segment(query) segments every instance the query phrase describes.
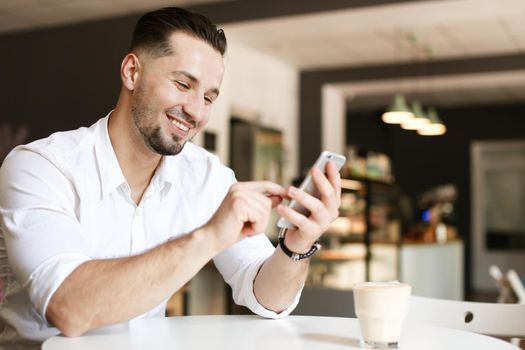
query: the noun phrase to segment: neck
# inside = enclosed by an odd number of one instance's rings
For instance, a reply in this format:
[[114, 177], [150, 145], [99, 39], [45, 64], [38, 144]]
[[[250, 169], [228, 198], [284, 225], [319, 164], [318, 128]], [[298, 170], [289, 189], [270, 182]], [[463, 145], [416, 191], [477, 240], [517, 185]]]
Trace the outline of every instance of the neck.
[[154, 173], [162, 157], [147, 147], [138, 131], [133, 126], [133, 122], [130, 111], [122, 108], [118, 105], [110, 115], [108, 125], [108, 131], [111, 143], [124, 176], [126, 180], [131, 188], [133, 201], [138, 204]]

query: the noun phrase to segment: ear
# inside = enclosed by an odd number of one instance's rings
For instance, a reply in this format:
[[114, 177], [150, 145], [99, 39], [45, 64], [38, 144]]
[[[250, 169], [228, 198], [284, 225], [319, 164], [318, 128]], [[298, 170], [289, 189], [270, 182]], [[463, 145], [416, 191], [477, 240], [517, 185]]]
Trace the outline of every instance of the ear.
[[121, 71], [120, 69], [122, 83], [128, 90], [133, 91], [135, 87], [136, 83], [141, 67], [139, 59], [136, 55], [132, 53], [128, 53], [124, 58], [121, 64]]

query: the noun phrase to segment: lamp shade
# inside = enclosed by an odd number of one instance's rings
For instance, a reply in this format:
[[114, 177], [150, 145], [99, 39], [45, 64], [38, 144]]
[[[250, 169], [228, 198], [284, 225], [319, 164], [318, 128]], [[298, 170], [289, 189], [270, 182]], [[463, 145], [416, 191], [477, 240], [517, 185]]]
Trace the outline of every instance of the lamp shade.
[[431, 107], [428, 111], [427, 117], [430, 121], [430, 123], [424, 126], [417, 130], [418, 134], [426, 136], [437, 136], [442, 135], [446, 133], [446, 127], [439, 117], [437, 113], [436, 109]]
[[412, 112], [408, 106], [404, 97], [402, 94], [399, 93], [394, 96], [390, 106], [387, 111], [383, 113], [382, 118], [383, 122], [390, 124], [400, 124], [414, 118], [414, 116]]
[[408, 130], [417, 130], [425, 125], [430, 124], [430, 120], [426, 116], [423, 110], [421, 103], [418, 101], [414, 101], [412, 104], [412, 112], [415, 117], [400, 124], [402, 128]]

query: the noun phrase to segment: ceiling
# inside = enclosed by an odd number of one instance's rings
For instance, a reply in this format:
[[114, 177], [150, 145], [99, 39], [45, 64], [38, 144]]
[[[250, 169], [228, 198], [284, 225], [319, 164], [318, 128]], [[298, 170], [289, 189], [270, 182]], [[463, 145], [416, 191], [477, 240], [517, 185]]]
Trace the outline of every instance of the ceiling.
[[516, 52], [525, 52], [525, 0], [440, 0], [411, 2], [336, 11], [234, 24], [225, 26], [229, 37], [277, 57], [303, 69], [312, 69], [328, 67], [351, 66], [417, 61], [428, 59], [456, 58]]
[[169, 6], [190, 6], [205, 3], [218, 2], [222, 0], [114, 0], [0, 0], [0, 34], [22, 30], [27, 30], [51, 26], [61, 25], [91, 20], [115, 17], [144, 12], [148, 10]]
[[[525, 53], [525, 0], [440, 0], [436, 1], [416, 1], [387, 5], [366, 7], [232, 23], [223, 26], [229, 39], [278, 58], [301, 70], [312, 70], [336, 67], [357, 67], [407, 62], [426, 62], [447, 59], [471, 58], [485, 56]], [[350, 101], [349, 106], [357, 109], [384, 106], [395, 91], [404, 90], [410, 97], [439, 105], [497, 102], [508, 103], [525, 101], [525, 72], [490, 73], [472, 76], [441, 77], [430, 80], [422, 78], [399, 81], [387, 80], [368, 83], [349, 83], [337, 85]], [[149, 9], [170, 5], [188, 6], [225, 0], [181, 0], [177, 1], [149, 0], [0, 0], [0, 33], [12, 32], [143, 12]]]
[[[227, 25], [225, 29], [229, 37], [305, 70], [312, 70], [335, 67], [358, 67], [396, 63], [427, 62], [449, 59], [459, 59], [525, 53], [525, 0], [440, 0], [413, 2], [321, 13]], [[409, 99], [419, 99], [425, 103], [439, 106], [449, 106], [494, 103], [525, 103], [525, 71], [505, 73], [493, 73], [447, 77], [376, 81], [367, 83], [336, 84], [348, 98], [348, 108], [356, 110], [382, 108], [388, 104], [396, 91], [404, 91]]]

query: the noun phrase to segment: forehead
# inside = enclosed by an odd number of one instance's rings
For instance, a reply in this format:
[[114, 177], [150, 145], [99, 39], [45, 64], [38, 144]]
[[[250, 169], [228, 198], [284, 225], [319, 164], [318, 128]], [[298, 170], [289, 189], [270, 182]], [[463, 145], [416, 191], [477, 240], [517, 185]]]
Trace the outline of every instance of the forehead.
[[182, 32], [174, 32], [169, 38], [169, 43], [173, 54], [154, 59], [150, 68], [159, 69], [165, 72], [184, 71], [195, 77], [204, 85], [216, 85], [213, 87], [218, 87], [222, 79], [224, 71], [224, 59], [220, 53], [214, 48], [203, 40]]

